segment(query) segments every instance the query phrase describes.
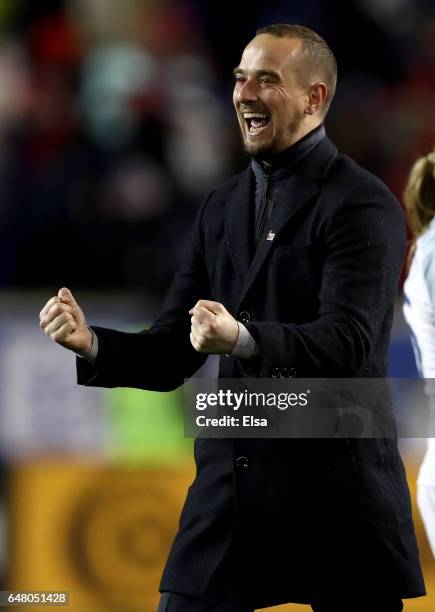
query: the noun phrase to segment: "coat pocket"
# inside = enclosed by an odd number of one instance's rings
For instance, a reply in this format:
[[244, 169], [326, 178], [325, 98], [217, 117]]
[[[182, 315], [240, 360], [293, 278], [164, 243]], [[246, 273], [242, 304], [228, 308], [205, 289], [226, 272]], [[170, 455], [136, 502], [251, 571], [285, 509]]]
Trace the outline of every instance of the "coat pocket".
[[[306, 313], [310, 306], [316, 310], [322, 277], [323, 261], [323, 245], [310, 244], [302, 246], [278, 245], [273, 254], [269, 268], [270, 272], [270, 285], [279, 287], [281, 292], [279, 298], [286, 305], [289, 292], [299, 292], [298, 302], [302, 310]], [[309, 316], [315, 316], [313, 311]]]
[[275, 251], [276, 257], [281, 258], [292, 260], [299, 260], [310, 259], [314, 258], [321, 257], [323, 253], [323, 245], [317, 244], [310, 244], [308, 245], [299, 246], [295, 246], [277, 245]]

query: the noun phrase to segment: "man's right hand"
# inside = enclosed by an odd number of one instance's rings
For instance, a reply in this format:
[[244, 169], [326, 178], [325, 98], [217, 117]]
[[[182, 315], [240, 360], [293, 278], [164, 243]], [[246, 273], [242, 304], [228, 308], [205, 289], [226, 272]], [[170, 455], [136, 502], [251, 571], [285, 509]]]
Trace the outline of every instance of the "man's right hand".
[[75, 300], [71, 292], [66, 287], [59, 290], [58, 295], [51, 298], [42, 309], [39, 316], [40, 320], [40, 326], [47, 335], [51, 337], [53, 341], [75, 352], [80, 355], [86, 355], [92, 349], [92, 333], [87, 326], [83, 312]]

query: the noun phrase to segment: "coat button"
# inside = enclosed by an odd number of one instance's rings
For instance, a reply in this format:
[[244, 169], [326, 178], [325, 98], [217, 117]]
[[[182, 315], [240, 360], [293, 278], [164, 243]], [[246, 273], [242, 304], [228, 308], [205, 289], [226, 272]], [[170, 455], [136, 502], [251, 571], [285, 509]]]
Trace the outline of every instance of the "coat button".
[[253, 367], [247, 366], [248, 367], [244, 367], [244, 371], [247, 376], [252, 377], [255, 375], [255, 371]]
[[241, 469], [247, 469], [249, 465], [249, 462], [247, 457], [243, 456], [240, 456], [236, 458], [236, 466]]
[[250, 322], [251, 318], [251, 317], [250, 313], [246, 311], [242, 311], [239, 315], [239, 320], [244, 324]]
[[281, 369], [277, 367], [275, 367], [271, 369], [271, 377], [274, 378], [281, 378], [282, 376]]

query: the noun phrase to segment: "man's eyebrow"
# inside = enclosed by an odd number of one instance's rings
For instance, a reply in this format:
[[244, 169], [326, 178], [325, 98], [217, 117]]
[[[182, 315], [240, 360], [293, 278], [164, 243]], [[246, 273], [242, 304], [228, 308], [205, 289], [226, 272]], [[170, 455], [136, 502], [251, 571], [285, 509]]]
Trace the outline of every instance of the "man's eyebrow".
[[[281, 80], [281, 79], [280, 75], [276, 72], [272, 70], [256, 70], [255, 73], [256, 77], [267, 76], [269, 76], [277, 80]], [[236, 76], [239, 74], [245, 74], [245, 71], [239, 67], [236, 67], [233, 71], [233, 75]]]
[[281, 80], [281, 78], [279, 74], [275, 71], [271, 70], [259, 70], [254, 72], [257, 74], [255, 75], [260, 77], [263, 76], [268, 76], [272, 77], [277, 80]]

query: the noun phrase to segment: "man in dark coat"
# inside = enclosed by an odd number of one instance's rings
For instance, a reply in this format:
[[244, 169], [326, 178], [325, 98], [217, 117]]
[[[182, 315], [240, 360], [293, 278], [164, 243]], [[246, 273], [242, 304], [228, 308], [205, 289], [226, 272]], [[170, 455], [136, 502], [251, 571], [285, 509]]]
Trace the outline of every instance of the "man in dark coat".
[[[323, 38], [301, 26], [276, 25], [261, 29], [245, 49], [235, 73], [234, 103], [245, 147], [253, 160], [248, 168], [208, 195], [199, 211], [182, 264], [167, 295], [160, 316], [148, 332], [126, 333], [97, 327], [87, 328], [83, 313], [68, 289], [61, 289], [41, 311], [41, 327], [55, 341], [84, 357], [77, 360], [79, 383], [106, 387], [124, 386], [166, 391], [177, 387], [196, 372], [209, 354], [220, 354], [220, 377], [386, 377], [388, 345], [398, 280], [405, 248], [405, 224], [400, 206], [382, 182], [336, 150], [325, 134], [323, 121], [336, 87], [336, 62]], [[291, 601], [310, 604], [317, 611], [402, 610], [402, 598], [424, 594], [405, 475], [395, 439], [214, 439], [198, 438], [195, 443], [196, 477], [188, 493], [177, 534], [161, 582], [161, 612], [244, 611]]]

